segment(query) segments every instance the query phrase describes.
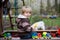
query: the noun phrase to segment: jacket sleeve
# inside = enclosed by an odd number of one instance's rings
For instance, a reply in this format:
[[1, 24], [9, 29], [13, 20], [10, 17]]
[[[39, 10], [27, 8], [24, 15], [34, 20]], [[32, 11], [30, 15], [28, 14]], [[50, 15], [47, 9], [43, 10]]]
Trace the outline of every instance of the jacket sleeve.
[[20, 29], [24, 31], [28, 31], [26, 32], [32, 31], [32, 28], [30, 27], [30, 23], [28, 19], [23, 19], [25, 18], [21, 19], [17, 19], [18, 27]]
[[19, 23], [21, 19], [17, 18], [16, 19], [16, 23]]

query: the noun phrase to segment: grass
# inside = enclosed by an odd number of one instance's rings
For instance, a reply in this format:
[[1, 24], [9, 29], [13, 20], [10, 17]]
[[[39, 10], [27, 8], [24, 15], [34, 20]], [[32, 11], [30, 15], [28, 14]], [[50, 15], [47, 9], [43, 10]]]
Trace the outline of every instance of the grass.
[[31, 24], [32, 24], [41, 20], [42, 19], [45, 23], [46, 26], [60, 26], [60, 17], [59, 17], [55, 19], [45, 18], [41, 18], [38, 16], [34, 16], [36, 17], [32, 17], [31, 20]]
[[47, 26], [56, 26], [56, 25], [60, 26], [60, 18], [55, 18], [57, 19], [43, 19], [43, 20]]
[[[55, 26], [57, 26], [55, 25], [60, 26], [60, 17], [59, 17], [55, 19], [46, 18], [41, 18], [38, 16], [32, 16], [30, 19], [31, 24], [32, 24], [41, 20], [42, 19], [43, 19], [44, 23], [45, 21], [45, 26], [49, 26], [50, 27]], [[12, 23], [15, 23], [15, 18], [13, 18], [12, 21]], [[18, 27], [14, 27], [14, 30], [18, 29], [16, 28]], [[7, 30], [11, 30], [11, 28], [7, 28]], [[9, 17], [7, 17], [6, 20], [9, 20]]]

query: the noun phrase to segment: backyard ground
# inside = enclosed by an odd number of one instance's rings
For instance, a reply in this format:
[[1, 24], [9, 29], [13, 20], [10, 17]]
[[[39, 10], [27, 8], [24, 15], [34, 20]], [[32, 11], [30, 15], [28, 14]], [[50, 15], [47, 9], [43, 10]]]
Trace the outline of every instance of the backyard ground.
[[[42, 21], [44, 21], [46, 28], [46, 29], [50, 27], [50, 28], [54, 27], [58, 27], [56, 26], [60, 27], [60, 17], [55, 18], [57, 19], [45, 18], [41, 18], [40, 16], [32, 16], [30, 19], [31, 25], [35, 23], [36, 22], [40, 21], [42, 19]], [[15, 22], [16, 18], [14, 18], [13, 17], [12, 22], [14, 25], [16, 21]], [[3, 20], [5, 20], [9, 21], [9, 17], [5, 17], [7, 18]], [[14, 29], [17, 29], [17, 26], [15, 26]], [[8, 30], [10, 29], [9, 27]], [[8, 23], [9, 25], [9, 22]], [[7, 23], [6, 22], [6, 24], [7, 24]]]

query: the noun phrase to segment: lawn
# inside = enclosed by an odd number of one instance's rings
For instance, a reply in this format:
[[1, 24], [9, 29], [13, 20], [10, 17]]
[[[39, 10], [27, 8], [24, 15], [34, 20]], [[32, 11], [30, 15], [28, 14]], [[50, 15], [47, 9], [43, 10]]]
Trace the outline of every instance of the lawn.
[[[42, 19], [44, 21], [45, 25], [46, 26], [51, 27], [56, 26], [60, 26], [60, 17], [59, 17], [55, 19], [45, 18], [41, 18], [40, 16], [31, 16], [30, 20], [31, 24], [32, 24], [41, 20]], [[15, 18], [13, 18], [12, 21], [13, 25], [15, 22]], [[5, 19], [9, 21], [9, 17], [8, 17]], [[17, 27], [14, 27], [14, 29], [17, 29]], [[11, 29], [9, 28], [8, 28], [9, 30]]]
[[44, 21], [46, 25], [51, 26], [60, 26], [60, 18], [55, 18], [57, 19], [43, 19], [43, 21]]
[[35, 17], [32, 16], [31, 20], [31, 24], [32, 24], [36, 22], [41, 20], [42, 19], [45, 23], [46, 26], [60, 26], [60, 17], [58, 17], [55, 19], [46, 18], [42, 18], [39, 16], [33, 16]]

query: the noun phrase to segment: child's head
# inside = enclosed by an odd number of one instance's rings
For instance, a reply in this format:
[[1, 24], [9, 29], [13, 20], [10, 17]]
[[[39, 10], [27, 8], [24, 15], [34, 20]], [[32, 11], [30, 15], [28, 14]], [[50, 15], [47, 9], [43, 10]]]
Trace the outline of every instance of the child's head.
[[27, 17], [27, 18], [31, 16], [32, 9], [30, 8], [32, 7], [27, 6], [23, 6], [22, 9], [22, 14]]

